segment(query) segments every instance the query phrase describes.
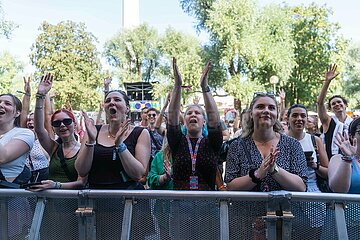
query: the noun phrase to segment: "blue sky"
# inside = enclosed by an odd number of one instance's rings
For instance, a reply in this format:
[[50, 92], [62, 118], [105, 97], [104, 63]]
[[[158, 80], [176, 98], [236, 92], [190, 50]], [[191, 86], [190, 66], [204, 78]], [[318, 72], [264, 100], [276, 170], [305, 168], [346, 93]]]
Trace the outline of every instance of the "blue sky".
[[[98, 48], [101, 51], [105, 41], [109, 39], [121, 30], [121, 12], [122, 4], [121, 0], [23, 0], [0, 0], [7, 19], [11, 20], [19, 24], [19, 28], [14, 31], [11, 40], [0, 39], [0, 52], [6, 50], [18, 57], [27, 64], [29, 63], [28, 57], [30, 50], [30, 46], [33, 44], [38, 33], [38, 28], [42, 21], [46, 20], [52, 24], [65, 20], [71, 20], [77, 22], [84, 22], [89, 30], [99, 39]], [[200, 40], [205, 41], [207, 35], [203, 34], [198, 36], [194, 28], [195, 23], [195, 19], [183, 12], [178, 0], [140, 0], [140, 22], [146, 22], [157, 29], [161, 33], [169, 26], [186, 33], [199, 37]], [[357, 11], [360, 7], [360, 1], [351, 0], [331, 0], [327, 1], [321, 0], [316, 0], [315, 2], [321, 5], [326, 4], [333, 9], [334, 14], [331, 18], [332, 21], [339, 22], [342, 28], [341, 32], [346, 37], [355, 41], [360, 41], [360, 29], [357, 25], [360, 21], [360, 16]], [[258, 4], [278, 3], [285, 2], [278, 0], [260, 0]], [[297, 1], [284, 1], [288, 4], [297, 4], [301, 3], [308, 4], [313, 1], [303, 0]]]

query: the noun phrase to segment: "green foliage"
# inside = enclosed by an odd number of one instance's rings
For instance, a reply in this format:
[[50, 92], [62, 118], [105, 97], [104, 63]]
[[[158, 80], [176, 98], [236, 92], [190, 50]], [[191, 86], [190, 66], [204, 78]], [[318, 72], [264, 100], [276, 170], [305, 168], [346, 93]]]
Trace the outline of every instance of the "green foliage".
[[350, 106], [352, 106], [355, 108], [360, 108], [360, 43], [358, 43], [350, 45], [346, 55], [345, 62], [345, 71], [344, 76], [345, 80], [344, 85], [346, 94], [350, 97], [347, 98], [350, 100]]
[[[322, 78], [328, 64], [336, 62], [339, 66], [340, 73], [343, 67], [342, 59], [348, 42], [338, 34], [339, 26], [329, 21], [329, 17], [332, 13], [329, 9], [315, 5], [291, 7], [276, 5], [269, 5], [260, 9], [253, 0], [179, 0], [185, 12], [196, 17], [198, 21], [197, 29], [209, 32], [212, 41], [204, 48], [205, 54], [215, 60], [215, 74], [209, 76], [209, 81], [219, 88], [223, 85], [233, 96], [238, 96], [237, 92], [243, 91], [245, 83], [239, 80], [239, 76], [244, 76], [248, 82], [254, 81], [254, 85], [262, 84], [265, 89], [272, 89], [269, 79], [273, 74], [279, 77], [281, 86], [285, 89], [287, 103], [291, 104], [299, 102], [309, 105], [313, 105], [322, 85]], [[342, 93], [342, 81], [334, 81], [330, 87], [329, 94]], [[231, 82], [222, 83], [226, 79]]]
[[30, 57], [32, 63], [38, 69], [36, 74], [38, 78], [45, 73], [51, 72], [55, 77], [55, 81], [52, 88], [56, 91], [56, 107], [58, 108], [64, 105], [71, 105], [73, 109], [90, 110], [96, 109], [100, 100], [98, 88], [102, 85], [102, 80], [101, 67], [97, 50], [95, 45], [96, 39], [91, 33], [87, 32], [84, 24], [70, 21], [65, 21], [55, 25], [43, 22], [40, 28], [41, 33], [37, 37], [36, 42], [32, 45]]
[[[165, 35], [160, 38], [159, 43], [159, 50], [162, 55], [162, 61], [157, 75], [157, 79], [160, 79], [160, 84], [167, 85], [172, 89], [173, 83], [172, 57], [176, 57], [178, 66], [183, 80], [183, 85], [191, 86], [191, 90], [183, 90], [183, 99], [189, 99], [194, 93], [194, 91], [199, 91], [200, 89], [199, 83], [203, 68], [205, 64], [201, 58], [201, 49], [199, 41], [194, 37], [177, 31], [171, 28], [167, 28]], [[166, 92], [162, 92], [158, 91], [158, 85], [155, 85], [154, 92], [156, 97], [166, 96]], [[169, 90], [169, 87], [165, 88]], [[161, 94], [156, 94], [158, 92]], [[171, 79], [171, 82], [168, 80]]]
[[[6, 52], [2, 53], [0, 53], [0, 93], [14, 93], [16, 92], [11, 90], [13, 89], [11, 88], [13, 80], [17, 74], [17, 73], [23, 69], [23, 64], [16, 60], [10, 53]], [[20, 89], [16, 89], [18, 90], [22, 90], [22, 88]]]
[[[241, 105], [245, 106], [247, 108], [250, 104], [253, 98], [254, 93], [257, 92], [264, 92], [266, 91], [264, 85], [255, 80], [252, 81], [248, 79], [242, 78], [238, 75], [234, 76], [229, 80], [224, 83], [224, 89], [231, 95], [235, 97], [237, 99], [241, 100]], [[242, 89], [239, 92], [238, 89]]]
[[148, 82], [153, 79], [153, 75], [159, 63], [159, 55], [157, 47], [158, 35], [156, 29], [150, 27], [146, 24], [143, 24], [131, 30], [125, 30], [115, 36], [105, 44], [105, 49], [104, 54], [110, 64], [118, 69], [118, 76], [121, 82], [134, 82], [143, 81]]
[[6, 20], [4, 17], [4, 15], [5, 15], [0, 1], [0, 37], [4, 36], [9, 39], [11, 34], [14, 29], [18, 27], [19, 26], [15, 23], [11, 21]]
[[[338, 65], [338, 70], [341, 71], [343, 65], [342, 61], [347, 43], [338, 33], [339, 27], [338, 25], [329, 21], [329, 16], [333, 13], [325, 7], [320, 7], [314, 4], [307, 6], [302, 6], [290, 8], [293, 12], [293, 22], [292, 26], [293, 32], [293, 36], [296, 46], [294, 50], [296, 63], [296, 66], [293, 70], [291, 77], [284, 87], [287, 94], [286, 97], [288, 104], [301, 103], [311, 106], [315, 106], [315, 101], [321, 89], [323, 76], [327, 65], [336, 61]], [[333, 94], [335, 89], [339, 94], [341, 91], [341, 81], [333, 81], [329, 90]]]
[[154, 88], [152, 93], [155, 99], [163, 98], [173, 87], [172, 57], [176, 57], [179, 68], [183, 78], [184, 85], [192, 86], [192, 91], [183, 91], [184, 98], [193, 94], [193, 91], [199, 89], [199, 81], [204, 63], [201, 57], [201, 51], [200, 43], [193, 37], [174, 30], [173, 28], [168, 28], [163, 36], [159, 36], [154, 28], [150, 28], [146, 23], [136, 28], [119, 33], [106, 43], [104, 55], [106, 56], [109, 63], [116, 68], [122, 82], [130, 82], [143, 81], [148, 82], [152, 80]]

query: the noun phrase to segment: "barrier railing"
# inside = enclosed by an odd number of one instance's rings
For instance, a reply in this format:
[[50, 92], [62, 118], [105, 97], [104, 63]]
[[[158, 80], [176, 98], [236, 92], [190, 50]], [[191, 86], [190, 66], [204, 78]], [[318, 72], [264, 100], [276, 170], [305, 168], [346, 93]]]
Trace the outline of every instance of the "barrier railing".
[[219, 239], [223, 240], [234, 239], [297, 239], [301, 240], [312, 239], [360, 239], [360, 196], [351, 194], [305, 193], [280, 191], [267, 193], [230, 191], [226, 192], [196, 191], [150, 191], [98, 190], [51, 190], [35, 193], [23, 190], [14, 190], [0, 189], [0, 239], [125, 239]]

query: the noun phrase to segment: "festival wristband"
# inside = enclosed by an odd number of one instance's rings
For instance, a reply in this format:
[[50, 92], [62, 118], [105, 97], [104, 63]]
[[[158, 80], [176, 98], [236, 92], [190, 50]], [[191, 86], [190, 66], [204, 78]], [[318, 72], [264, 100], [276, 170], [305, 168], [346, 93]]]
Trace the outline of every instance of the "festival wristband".
[[118, 145], [117, 150], [118, 153], [120, 153], [124, 152], [127, 148], [127, 147], [125, 143], [120, 143], [122, 144]]

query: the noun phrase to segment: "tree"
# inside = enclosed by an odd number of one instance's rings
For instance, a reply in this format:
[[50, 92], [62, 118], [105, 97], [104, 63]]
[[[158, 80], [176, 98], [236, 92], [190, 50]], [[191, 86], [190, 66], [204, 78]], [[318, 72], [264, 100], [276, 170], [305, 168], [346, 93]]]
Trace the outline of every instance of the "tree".
[[[13, 91], [11, 91], [11, 87], [13, 82], [13, 80], [17, 74], [17, 73], [23, 69], [23, 64], [15, 59], [10, 53], [6, 52], [2, 53], [0, 53], [0, 93], [13, 93]], [[21, 90], [23, 89], [19, 89], [17, 90]]]
[[7, 37], [5, 38], [10, 38], [11, 33], [14, 29], [18, 27], [19, 26], [15, 23], [11, 21], [6, 20], [4, 17], [4, 15], [5, 15], [0, 1], [0, 37], [3, 36]]
[[[333, 62], [337, 62], [340, 72], [343, 65], [342, 61], [347, 43], [342, 36], [338, 34], [339, 24], [329, 22], [329, 16], [333, 13], [325, 7], [319, 7], [313, 3], [308, 6], [299, 6], [291, 8], [293, 15], [292, 34], [296, 45], [294, 49], [296, 64], [288, 81], [283, 85], [286, 92], [286, 99], [289, 104], [300, 103], [311, 106], [315, 106], [315, 101], [322, 87], [323, 75], [327, 65]], [[331, 85], [329, 91], [331, 92], [336, 89], [337, 93], [341, 92], [341, 81], [335, 81]]]
[[153, 74], [159, 63], [159, 55], [157, 48], [158, 35], [156, 29], [150, 27], [146, 24], [143, 24], [133, 29], [125, 30], [116, 35], [105, 44], [105, 49], [104, 53], [110, 65], [116, 67], [119, 71], [119, 79], [123, 82], [134, 82], [143, 81], [148, 82], [153, 80]]
[[359, 86], [360, 78], [360, 43], [358, 43], [350, 45], [346, 55], [345, 62], [345, 73], [343, 74], [345, 79], [344, 83], [345, 91], [348, 96], [352, 96], [349, 98], [351, 105], [352, 105], [356, 108], [360, 108], [360, 84]]
[[196, 91], [200, 91], [199, 80], [201, 76], [203, 67], [208, 59], [203, 60], [201, 57], [202, 55], [202, 50], [199, 41], [194, 37], [177, 31], [172, 28], [168, 28], [165, 32], [164, 36], [160, 37], [158, 48], [163, 60], [156, 73], [156, 77], [160, 83], [154, 85], [154, 96], [157, 98], [164, 96], [172, 89], [173, 83], [172, 61], [172, 57], [176, 57], [179, 70], [182, 76], [184, 86], [189, 86], [182, 92], [183, 100], [189, 99]]
[[102, 84], [102, 80], [101, 67], [99, 59], [99, 54], [96, 49], [95, 42], [97, 41], [93, 34], [86, 31], [86, 26], [82, 23], [77, 23], [70, 21], [65, 21], [54, 25], [43, 22], [40, 28], [41, 32], [32, 46], [30, 57], [32, 63], [37, 69], [36, 75], [39, 76], [48, 72], [52, 73], [55, 77], [55, 81], [53, 87], [57, 94], [56, 106], [59, 107], [63, 105], [71, 105], [74, 109], [93, 110], [97, 108], [100, 100], [99, 88]]
[[[226, 91], [231, 92], [235, 90], [231, 87], [237, 87], [235, 91], [243, 91], [239, 76], [243, 76], [249, 81], [254, 81], [253, 85], [263, 84], [267, 88], [271, 88], [269, 80], [270, 76], [277, 75], [285, 81], [289, 78], [291, 71], [295, 64], [293, 51], [294, 43], [291, 34], [291, 15], [289, 11], [277, 5], [271, 5], [259, 10], [254, 0], [221, 0], [215, 1], [193, 0], [185, 0], [181, 3], [185, 10], [191, 14], [195, 14], [199, 21], [198, 28], [208, 31], [210, 34], [211, 41], [209, 45], [205, 47], [205, 51], [210, 51], [209, 55], [216, 59], [215, 74], [209, 76], [209, 83], [213, 86], [221, 88], [223, 84]], [[234, 81], [239, 81], [239, 84], [224, 84], [226, 80], [231, 81], [234, 77]], [[193, 6], [195, 10], [191, 10], [190, 6]]]

